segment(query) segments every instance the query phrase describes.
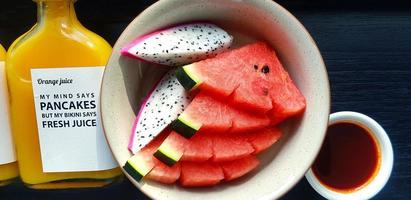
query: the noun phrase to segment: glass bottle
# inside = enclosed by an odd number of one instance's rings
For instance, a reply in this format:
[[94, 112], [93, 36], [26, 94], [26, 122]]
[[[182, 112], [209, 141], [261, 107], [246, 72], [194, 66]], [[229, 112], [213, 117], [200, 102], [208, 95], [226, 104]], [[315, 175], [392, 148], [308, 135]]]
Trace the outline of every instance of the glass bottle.
[[7, 82], [5, 72], [5, 58], [6, 52], [4, 48], [0, 44], [0, 114], [1, 112], [0, 121], [0, 186], [8, 184], [12, 180], [18, 176], [18, 168], [15, 155], [14, 148], [12, 141], [10, 124], [9, 115], [9, 104], [8, 97]]
[[52, 189], [105, 186], [121, 178], [121, 171], [112, 157], [104, 137], [99, 118], [99, 95], [102, 72], [111, 52], [111, 47], [106, 41], [96, 34], [86, 29], [77, 19], [74, 8], [74, 0], [36, 0], [37, 6], [37, 23], [32, 29], [14, 42], [11, 49], [7, 54], [6, 70], [9, 86], [10, 96], [12, 129], [19, 159], [19, 170], [22, 181], [28, 186], [35, 189]]

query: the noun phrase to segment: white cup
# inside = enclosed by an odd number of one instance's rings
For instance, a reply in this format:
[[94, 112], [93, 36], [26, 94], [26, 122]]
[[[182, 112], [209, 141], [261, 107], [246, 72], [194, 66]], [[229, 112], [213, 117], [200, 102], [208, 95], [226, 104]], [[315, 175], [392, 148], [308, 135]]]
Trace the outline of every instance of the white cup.
[[375, 176], [368, 183], [357, 190], [350, 192], [339, 192], [331, 189], [322, 184], [314, 174], [311, 168], [308, 171], [305, 176], [310, 184], [319, 194], [328, 199], [337, 200], [349, 199], [350, 200], [360, 200], [369, 199], [376, 195], [385, 185], [390, 177], [393, 165], [393, 149], [390, 140], [385, 131], [375, 120], [363, 114], [355, 112], [345, 111], [331, 114], [329, 121], [329, 126], [338, 123], [344, 122], [356, 124], [367, 129], [373, 136], [376, 140], [380, 155], [380, 166]]

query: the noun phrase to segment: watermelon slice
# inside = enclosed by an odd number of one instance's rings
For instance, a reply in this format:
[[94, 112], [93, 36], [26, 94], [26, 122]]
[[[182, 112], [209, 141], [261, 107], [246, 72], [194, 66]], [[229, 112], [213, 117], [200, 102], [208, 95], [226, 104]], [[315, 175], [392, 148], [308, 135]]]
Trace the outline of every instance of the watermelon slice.
[[186, 110], [172, 123], [172, 127], [175, 131], [188, 138], [192, 137], [197, 131], [204, 132], [211, 132], [220, 133], [229, 131], [232, 132], [241, 132], [251, 130], [256, 130], [261, 129], [269, 125], [270, 121], [265, 114], [254, 114], [234, 108], [226, 103], [218, 100], [209, 95], [204, 92], [201, 92], [195, 96], [192, 102], [188, 105]]
[[208, 59], [191, 64], [185, 66], [176, 71], [177, 80], [188, 90], [193, 90], [196, 88], [214, 95], [217, 98], [227, 99], [231, 104], [239, 108], [261, 113], [267, 113], [273, 125], [278, 123], [287, 118], [303, 112], [306, 105], [305, 98], [294, 84], [287, 72], [284, 69], [276, 55], [275, 51], [263, 42], [257, 42], [228, 52], [222, 53], [213, 58]]
[[264, 129], [256, 132], [251, 132], [242, 134], [240, 137], [242, 137], [250, 143], [254, 149], [253, 155], [259, 154], [270, 147], [281, 138], [282, 134], [281, 130], [275, 127], [271, 127], [273, 128]]
[[155, 166], [147, 175], [147, 179], [156, 181], [162, 183], [167, 184], [171, 184], [175, 182], [179, 179], [181, 170], [180, 168], [180, 164], [178, 163], [170, 167], [164, 164], [156, 159], [154, 159], [155, 165]]
[[189, 187], [210, 186], [218, 184], [222, 180], [224, 179], [224, 174], [222, 168], [218, 164], [210, 162], [181, 162], [181, 173], [179, 181], [182, 186]]
[[[247, 173], [257, 167], [258, 161], [252, 156], [261, 152], [271, 146], [281, 137], [281, 131], [277, 128], [270, 128], [254, 132], [244, 133], [232, 135], [233, 134], [223, 134], [205, 133], [197, 134], [189, 140], [172, 131], [168, 130], [164, 131], [140, 151], [128, 160], [124, 168], [135, 180], [140, 181], [144, 178], [166, 184], [170, 184], [176, 182], [179, 178], [183, 186], [207, 186], [216, 184], [222, 179], [218, 174], [218, 165], [221, 166], [224, 173], [224, 179], [227, 181], [235, 179]], [[197, 180], [191, 180], [187, 174], [194, 173], [190, 171], [196, 168], [203, 170], [215, 169], [210, 172], [213, 176], [207, 178], [201, 177]], [[172, 167], [168, 166], [169, 159], [164, 160], [159, 160], [152, 155], [165, 149], [173, 152], [170, 154], [166, 153], [163, 155], [172, 155], [169, 157], [174, 158]], [[182, 172], [183, 168], [181, 163], [186, 163], [186, 178], [182, 178]], [[180, 158], [172, 156], [178, 154], [179, 156], [183, 150], [184, 152], [181, 158], [181, 162], [177, 162]], [[167, 148], [160, 148], [163, 144]], [[206, 169], [200, 167], [204, 165]]]
[[140, 181], [154, 168], [155, 164], [152, 158], [152, 154], [145, 152], [142, 150], [136, 154], [129, 159], [127, 161], [123, 167], [124, 170], [134, 179], [139, 182]]
[[236, 136], [214, 136], [216, 137], [212, 137], [213, 145], [213, 154], [212, 161], [218, 162], [225, 161], [237, 160], [250, 155], [254, 152], [254, 148], [253, 147], [245, 138]]
[[212, 139], [201, 134], [197, 134], [191, 138], [187, 144], [182, 159], [181, 157], [181, 161], [194, 161], [198, 162], [205, 161], [209, 160], [213, 155], [212, 143]]
[[168, 135], [168, 136], [158, 148], [156, 152], [154, 153], [154, 157], [161, 161], [165, 164], [171, 167], [172, 166], [177, 162], [178, 162], [183, 155], [185, 147], [187, 144], [187, 139], [186, 139], [179, 134], [173, 131]]
[[232, 161], [224, 162], [219, 163], [223, 171], [224, 175], [224, 180], [226, 181], [230, 181], [238, 178], [243, 176], [251, 171], [256, 168], [259, 164], [260, 163], [258, 159], [254, 156], [248, 156], [241, 159]]

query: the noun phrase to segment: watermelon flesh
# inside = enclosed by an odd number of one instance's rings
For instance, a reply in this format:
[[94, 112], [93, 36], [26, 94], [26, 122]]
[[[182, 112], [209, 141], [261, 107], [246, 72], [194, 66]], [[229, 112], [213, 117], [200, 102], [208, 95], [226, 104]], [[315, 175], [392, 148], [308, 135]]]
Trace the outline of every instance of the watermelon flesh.
[[282, 134], [281, 130], [275, 127], [271, 127], [273, 128], [264, 129], [256, 132], [245, 133], [240, 136], [241, 137], [242, 137], [250, 143], [254, 149], [253, 155], [254, 154], [255, 155], [260, 153], [264, 151], [270, 147], [275, 143], [281, 138]]
[[238, 136], [224, 135], [220, 135], [212, 133], [203, 133], [197, 134], [188, 140], [173, 131], [172, 131], [157, 150], [154, 155], [160, 161], [171, 167], [180, 160], [187, 161], [193, 161], [197, 162], [206, 161], [210, 159], [216, 162], [227, 161], [239, 159], [254, 153], [254, 148], [250, 142], [248, 142], [248, 138], [242, 135]]
[[284, 69], [276, 55], [275, 51], [263, 42], [257, 42], [228, 52], [222, 53], [213, 58], [208, 59], [187, 65], [176, 71], [177, 78], [186, 89], [191, 90], [198, 88], [211, 94], [218, 98], [226, 99], [230, 104], [239, 108], [261, 113], [267, 113], [273, 125], [279, 123], [285, 119], [303, 112], [306, 105], [305, 98], [294, 84], [288, 73]]
[[217, 184], [224, 179], [224, 174], [222, 168], [218, 164], [210, 162], [181, 162], [181, 173], [179, 181], [181, 185], [187, 187], [212, 186]]
[[267, 149], [275, 143], [281, 136], [281, 131], [277, 128], [270, 128], [268, 129], [264, 129], [257, 131], [249, 132], [238, 134], [216, 134], [211, 132], [205, 133], [198, 133], [185, 143], [184, 152], [180, 160], [185, 161], [201, 162], [209, 160], [217, 162], [236, 160], [253, 154], [254, 155], [259, 153]]
[[185, 148], [184, 154], [183, 155], [181, 159], [181, 161], [193, 161], [200, 162], [209, 160], [213, 155], [212, 142], [212, 138], [204, 136], [201, 134], [197, 134], [191, 138]]
[[212, 132], [216, 133], [233, 132], [241, 132], [261, 129], [269, 125], [270, 121], [266, 115], [262, 114], [253, 114], [249, 112], [237, 109], [222, 101], [216, 99], [204, 92], [200, 91], [194, 98], [192, 102], [188, 105], [186, 110], [178, 117], [176, 121], [172, 123], [172, 126], [175, 131], [187, 137], [194, 135], [197, 131], [202, 132]]
[[236, 136], [214, 136], [213, 138], [212, 136], [213, 146], [213, 154], [212, 161], [218, 162], [227, 161], [237, 160], [250, 155], [254, 152], [254, 148], [253, 147], [245, 138]]
[[257, 168], [260, 162], [255, 156], [250, 155], [243, 158], [235, 160], [222, 162], [214, 162], [210, 161], [204, 162], [191, 162], [185, 161], [181, 162], [181, 173], [179, 181], [182, 186], [187, 187], [198, 187], [211, 186], [215, 185], [219, 183], [223, 180], [227, 181], [231, 181], [239, 178], [247, 174], [256, 168]]
[[156, 158], [165, 164], [171, 167], [179, 161], [183, 155], [186, 146], [188, 142], [186, 139], [179, 134], [173, 131], [172, 131], [158, 148], [154, 155]]
[[[217, 162], [235, 160], [248, 156], [252, 154], [256, 154], [268, 148], [278, 140], [281, 135], [280, 129], [275, 128], [271, 128], [269, 129], [264, 129], [257, 131], [238, 134], [216, 134], [212, 132], [196, 134], [193, 138], [187, 140], [173, 131], [165, 138], [158, 139], [147, 145], [144, 149], [150, 149], [150, 153], [154, 151], [151, 149], [158, 147], [157, 151], [153, 154], [156, 158], [170, 166], [172, 166], [180, 160], [187, 161], [194, 161], [198, 162], [210, 160]], [[160, 146], [159, 144], [160, 140], [164, 142]]]
[[241, 177], [250, 172], [258, 166], [260, 162], [259, 161], [255, 156], [250, 155], [241, 159], [232, 161], [224, 162], [219, 163], [223, 171], [225, 181], [230, 181], [238, 178]]
[[[251, 132], [232, 135], [233, 134], [199, 133], [189, 140], [185, 142], [185, 146], [174, 146], [173, 149], [176, 148], [184, 149], [184, 153], [180, 161], [176, 162], [173, 166], [169, 166], [162, 161], [153, 156], [164, 142], [171, 144], [166, 140], [173, 140], [172, 144], [178, 144], [180, 139], [187, 140], [176, 133], [167, 129], [164, 131], [130, 159], [129, 169], [125, 170], [134, 178], [138, 181], [144, 178], [166, 184], [171, 184], [179, 180], [182, 186], [191, 187], [209, 186], [217, 184], [223, 179], [226, 181], [236, 179], [248, 173], [257, 167], [259, 162], [254, 156], [273, 145], [281, 136], [281, 131], [275, 127], [258, 131]], [[207, 171], [206, 176], [201, 176], [201, 173], [195, 173], [196, 169], [200, 172]], [[195, 180], [190, 176], [197, 177]], [[185, 164], [185, 169], [182, 168]]]
[[174, 183], [179, 179], [181, 170], [180, 168], [180, 164], [178, 163], [170, 167], [164, 164], [158, 160], [154, 158], [155, 160], [155, 166], [149, 173], [148, 172], [147, 179], [155, 181], [166, 184], [170, 184]]
[[171, 125], [174, 131], [170, 131], [166, 134], [161, 134], [129, 160], [124, 168], [134, 177], [139, 180], [147, 175], [148, 179], [168, 184], [178, 181], [182, 186], [189, 187], [212, 186], [224, 181], [229, 181], [237, 179], [254, 170], [260, 164], [256, 156], [270, 147], [281, 138], [282, 132], [273, 126], [290, 117], [303, 112], [306, 106], [305, 99], [295, 85], [288, 74], [282, 67], [273, 50], [264, 43], [258, 42], [233, 51], [221, 54], [214, 58], [188, 65], [176, 71], [177, 78], [186, 90], [193, 90], [199, 88], [197, 94], [191, 102]]
[[123, 167], [124, 170], [135, 180], [139, 182], [140, 181], [154, 168], [155, 164], [152, 157], [152, 154], [143, 150], [142, 150], [127, 160]]

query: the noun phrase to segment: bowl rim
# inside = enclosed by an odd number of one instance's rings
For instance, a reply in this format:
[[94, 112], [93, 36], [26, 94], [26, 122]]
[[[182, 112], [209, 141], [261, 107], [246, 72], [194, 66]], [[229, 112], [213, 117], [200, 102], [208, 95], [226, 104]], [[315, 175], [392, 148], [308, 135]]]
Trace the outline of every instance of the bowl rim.
[[[315, 41], [312, 37], [308, 31], [300, 21], [293, 15], [287, 10], [275, 1], [268, 1], [250, 0], [246, 3], [252, 4], [254, 6], [261, 6], [266, 3], [269, 3], [273, 7], [280, 10], [288, 18], [293, 22], [295, 26], [299, 27], [303, 33], [307, 38], [313, 49], [319, 58], [319, 68], [324, 69], [321, 70], [326, 81], [324, 87], [325, 90], [328, 91], [324, 101], [328, 101], [328, 105], [325, 109], [327, 116], [330, 114], [331, 108], [331, 99], [330, 82], [327, 71], [325, 63], [320, 51]], [[272, 192], [266, 195], [261, 197], [260, 199], [273, 199], [281, 197], [289, 191], [304, 177], [306, 170], [304, 170], [297, 174], [292, 180], [287, 182], [287, 184], [282, 187], [276, 192]], [[149, 6], [137, 15], [127, 26], [123, 31], [119, 38], [123, 37], [123, 34], [127, 32], [133, 28], [133, 24], [139, 19], [139, 17], [156, 9], [160, 9], [165, 3], [177, 2], [179, 0], [169, 0], [167, 1], [158, 1]], [[150, 198], [154, 200], [154, 196], [144, 190], [141, 189], [142, 184], [137, 183], [137, 184], [132, 181], [129, 181], [134, 185], [143, 193]], [[314, 150], [315, 156], [311, 160], [311, 162], [307, 163], [307, 168], [308, 170], [315, 160], [316, 155], [318, 155], [320, 148]], [[121, 169], [127, 178], [131, 180], [132, 178], [121, 166]], [[325, 128], [320, 140], [321, 146], [325, 138], [325, 133], [326, 129]], [[104, 123], [102, 123], [103, 129], [107, 141], [107, 134], [106, 129]], [[328, 116], [324, 123], [326, 128], [328, 123]], [[101, 113], [101, 117], [104, 118], [104, 113], [102, 109]], [[114, 45], [114, 47], [118, 45], [119, 40], [117, 40]], [[106, 74], [105, 72], [103, 76], [103, 81], [105, 80]], [[110, 150], [113, 151], [111, 145], [109, 145]], [[119, 161], [116, 159], [117, 163]]]

